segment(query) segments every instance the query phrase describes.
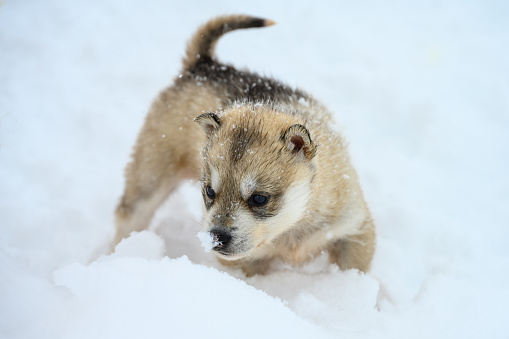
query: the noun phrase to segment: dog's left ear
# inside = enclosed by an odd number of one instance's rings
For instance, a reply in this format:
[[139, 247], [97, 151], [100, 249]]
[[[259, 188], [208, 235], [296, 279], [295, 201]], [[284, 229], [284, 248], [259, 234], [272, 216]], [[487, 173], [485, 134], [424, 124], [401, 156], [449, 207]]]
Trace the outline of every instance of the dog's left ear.
[[298, 124], [294, 124], [285, 132], [284, 137], [285, 142], [288, 149], [293, 153], [297, 153], [302, 152], [306, 159], [311, 160], [315, 156], [316, 152], [316, 146], [312, 141], [309, 133], [305, 126]]
[[219, 119], [217, 115], [211, 112], [207, 113], [205, 113], [200, 115], [193, 120], [200, 125], [207, 135], [208, 135], [214, 132], [219, 128], [221, 124]]

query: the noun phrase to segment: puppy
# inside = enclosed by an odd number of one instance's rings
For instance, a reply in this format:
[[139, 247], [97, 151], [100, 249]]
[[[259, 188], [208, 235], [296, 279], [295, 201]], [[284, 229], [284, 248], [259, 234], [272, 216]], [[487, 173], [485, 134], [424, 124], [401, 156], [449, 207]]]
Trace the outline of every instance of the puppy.
[[215, 44], [222, 35], [236, 29], [270, 26], [272, 21], [247, 16], [233, 15], [213, 19], [200, 28], [188, 44], [182, 71], [172, 86], [162, 91], [153, 103], [135, 145], [132, 160], [127, 166], [125, 190], [116, 211], [116, 234], [113, 246], [133, 231], [140, 231], [147, 227], [156, 209], [178, 185], [184, 179], [200, 180], [205, 208], [204, 229], [213, 238], [215, 254], [222, 263], [242, 268], [247, 275], [264, 274], [274, 258], [299, 266], [324, 251], [328, 252], [331, 262], [337, 263], [341, 269], [368, 271], [375, 247], [375, 230], [354, 170], [350, 163], [344, 139], [328, 127], [332, 116], [323, 106], [305, 92], [291, 88], [274, 80], [221, 63], [214, 58]]

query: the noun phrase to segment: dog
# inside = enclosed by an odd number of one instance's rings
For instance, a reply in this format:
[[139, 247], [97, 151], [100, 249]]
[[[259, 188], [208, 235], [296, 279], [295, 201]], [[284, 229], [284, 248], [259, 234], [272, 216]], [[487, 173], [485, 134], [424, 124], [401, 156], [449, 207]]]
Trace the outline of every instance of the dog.
[[233, 30], [271, 26], [274, 21], [241, 15], [230, 15], [212, 19], [200, 28], [188, 44], [182, 70], [172, 86], [162, 91], [153, 103], [138, 137], [126, 174], [125, 190], [116, 210], [116, 226], [115, 245], [132, 232], [145, 229], [159, 206], [184, 179], [200, 180], [204, 204], [203, 230], [213, 241], [213, 249], [220, 262], [229, 266], [241, 267], [248, 276], [266, 273], [272, 261], [278, 259], [293, 265], [300, 265], [324, 252], [328, 252], [330, 260], [342, 269], [355, 269], [365, 272], [369, 270], [375, 247], [375, 227], [363, 196], [356, 172], [351, 166], [344, 139], [329, 127], [332, 117], [325, 107], [304, 91], [292, 88], [275, 80], [219, 62], [214, 55], [215, 45], [221, 36]]

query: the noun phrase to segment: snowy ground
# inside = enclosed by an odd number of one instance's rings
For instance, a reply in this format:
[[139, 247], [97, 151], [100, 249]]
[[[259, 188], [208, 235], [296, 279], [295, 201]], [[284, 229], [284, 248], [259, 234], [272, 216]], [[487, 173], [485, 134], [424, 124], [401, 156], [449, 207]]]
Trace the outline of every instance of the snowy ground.
[[[509, 5], [503, 1], [336, 1], [290, 2], [258, 1], [244, 5], [239, 1], [49, 1], [4, 0], [0, 8], [0, 283], [0, 338], [166, 338], [223, 337], [348, 338], [509, 338], [509, 258]], [[239, 12], [267, 17], [279, 22], [275, 27], [231, 33], [221, 41], [217, 49], [221, 59], [277, 78], [312, 92], [335, 112], [338, 125], [351, 144], [350, 150], [378, 228], [378, 245], [371, 273], [341, 272], [321, 258], [299, 269], [278, 265], [270, 275], [247, 278], [239, 271], [223, 269], [201, 246], [198, 237], [201, 203], [197, 187], [187, 183], [158, 211], [150, 230], [133, 236], [120, 244], [115, 254], [90, 262], [113, 235], [113, 209], [123, 188], [123, 169], [152, 98], [177, 74], [186, 41], [197, 26], [214, 15]]]

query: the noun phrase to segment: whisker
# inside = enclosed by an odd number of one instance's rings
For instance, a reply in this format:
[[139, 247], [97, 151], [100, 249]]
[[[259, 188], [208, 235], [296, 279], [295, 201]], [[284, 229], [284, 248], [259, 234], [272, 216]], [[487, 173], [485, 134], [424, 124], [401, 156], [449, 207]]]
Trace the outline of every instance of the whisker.
[[[201, 228], [203, 228], [203, 224], [195, 220], [191, 217], [189, 216], [185, 216], [191, 220], [195, 223], [199, 225], [200, 225]], [[211, 228], [211, 224], [206, 220], [203, 220], [204, 223]]]

